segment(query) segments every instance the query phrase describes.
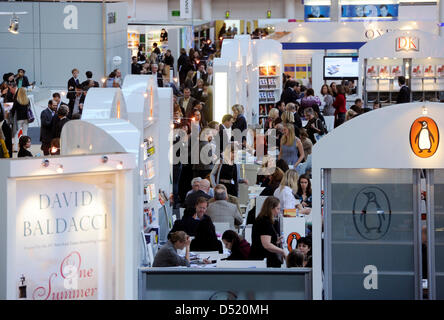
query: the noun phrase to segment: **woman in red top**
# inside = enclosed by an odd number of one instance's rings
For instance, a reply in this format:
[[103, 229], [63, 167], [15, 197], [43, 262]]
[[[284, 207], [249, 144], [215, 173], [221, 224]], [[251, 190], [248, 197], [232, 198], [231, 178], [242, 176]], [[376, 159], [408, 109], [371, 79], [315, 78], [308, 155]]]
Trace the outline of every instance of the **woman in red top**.
[[333, 104], [333, 106], [335, 109], [335, 122], [334, 126], [335, 128], [340, 125], [345, 121], [346, 111], [347, 113], [346, 106], [345, 90], [342, 85], [338, 85], [337, 88], [337, 95]]

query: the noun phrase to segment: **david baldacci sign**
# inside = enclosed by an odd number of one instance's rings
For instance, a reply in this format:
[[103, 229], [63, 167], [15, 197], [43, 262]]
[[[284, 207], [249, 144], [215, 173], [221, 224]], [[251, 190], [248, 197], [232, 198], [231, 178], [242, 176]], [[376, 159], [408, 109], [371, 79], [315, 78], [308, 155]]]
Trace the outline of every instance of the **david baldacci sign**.
[[94, 175], [79, 177], [65, 177], [43, 180], [25, 180], [17, 181], [16, 259], [15, 277], [17, 282], [17, 298], [35, 300], [108, 299], [112, 299], [114, 291], [113, 276], [114, 265], [112, 251], [113, 194], [115, 184], [113, 175]]

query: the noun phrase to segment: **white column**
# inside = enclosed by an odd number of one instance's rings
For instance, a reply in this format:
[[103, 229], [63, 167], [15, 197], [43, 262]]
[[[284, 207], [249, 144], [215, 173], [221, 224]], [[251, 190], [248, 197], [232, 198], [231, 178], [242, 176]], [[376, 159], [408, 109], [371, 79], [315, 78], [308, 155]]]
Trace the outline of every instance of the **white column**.
[[[438, 11], [438, 24], [444, 23], [444, 0], [439, 0], [437, 1]], [[440, 26], [439, 27], [439, 34], [440, 36], [444, 36], [444, 27]]]
[[201, 0], [201, 18], [202, 20], [211, 21], [212, 19], [212, 0]]
[[285, 7], [284, 14], [286, 19], [294, 19], [295, 17], [295, 0], [285, 0]]
[[340, 9], [339, 0], [331, 0], [330, 14], [331, 20], [332, 21], [339, 21], [340, 19]]

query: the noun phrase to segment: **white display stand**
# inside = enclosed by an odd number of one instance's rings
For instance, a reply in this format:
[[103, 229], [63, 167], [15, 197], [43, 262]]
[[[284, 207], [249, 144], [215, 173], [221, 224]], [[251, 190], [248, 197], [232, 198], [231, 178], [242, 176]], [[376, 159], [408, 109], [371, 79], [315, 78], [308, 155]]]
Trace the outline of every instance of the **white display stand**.
[[[124, 153], [110, 153], [108, 163], [102, 163], [102, 155], [64, 156], [51, 157], [46, 167], [42, 166], [42, 158], [5, 159], [0, 161], [0, 219], [2, 227], [0, 253], [0, 299], [70, 300], [75, 299], [135, 299], [137, 295], [137, 263], [132, 236], [134, 228], [131, 217], [134, 211], [133, 192], [133, 170], [136, 166], [134, 154]], [[122, 167], [117, 168], [115, 163], [121, 163]]]
[[[214, 120], [220, 121], [223, 115], [228, 113], [232, 113], [231, 106], [235, 104], [242, 104], [244, 107], [244, 114], [248, 123], [259, 123], [259, 118], [260, 104], [264, 107], [274, 104], [280, 100], [280, 96], [282, 92], [282, 46], [278, 41], [272, 40], [253, 40], [248, 36], [235, 36], [235, 39], [225, 39], [221, 51], [221, 58], [214, 59], [214, 72], [215, 76], [214, 81], [215, 91], [213, 104], [214, 108]], [[265, 101], [259, 97], [265, 95]], [[266, 73], [259, 73], [266, 70]]]
[[[410, 144], [410, 132], [412, 124], [420, 117], [429, 117], [437, 124], [439, 131], [443, 132], [444, 115], [442, 111], [443, 103], [427, 103], [415, 103], [401, 104], [368, 112], [351, 121], [346, 122], [334, 130], [316, 144], [313, 149], [313, 162], [312, 179], [313, 201], [312, 205], [313, 227], [313, 299], [322, 299], [323, 284], [322, 269], [322, 224], [325, 217], [321, 217], [321, 194], [322, 188], [321, 169], [341, 169], [362, 168], [372, 170], [377, 174], [377, 169], [413, 169], [444, 168], [444, 146], [440, 141], [435, 154], [428, 158], [421, 158], [415, 155]], [[354, 147], [343, 148], [341, 157], [332, 157], [338, 148], [343, 145], [344, 138]], [[356, 135], [356, 132], [366, 131], [371, 129], [372, 135]], [[393, 119], [390, 124], [380, 119]], [[423, 114], [425, 105], [428, 114]]]
[[[359, 52], [360, 74], [359, 96], [364, 98], [365, 105], [370, 105], [375, 99], [387, 104], [396, 103], [396, 96], [400, 89], [397, 80], [399, 75], [405, 76], [412, 93], [412, 101], [424, 100], [428, 101], [439, 100], [439, 91], [444, 91], [444, 72], [438, 72], [439, 67], [444, 65], [444, 59], [442, 55], [444, 44], [441, 37], [430, 33], [413, 30], [408, 31], [397, 31], [387, 33], [369, 42], [360, 48]], [[411, 48], [397, 48], [401, 38], [407, 40], [401, 40], [401, 44], [410, 44]], [[411, 43], [417, 47], [415, 49]]]

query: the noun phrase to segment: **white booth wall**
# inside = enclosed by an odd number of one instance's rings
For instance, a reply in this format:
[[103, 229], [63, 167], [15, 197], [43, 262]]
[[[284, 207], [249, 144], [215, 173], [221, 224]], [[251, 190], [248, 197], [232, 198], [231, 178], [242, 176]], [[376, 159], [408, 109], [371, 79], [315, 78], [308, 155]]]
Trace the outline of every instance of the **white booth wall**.
[[[0, 15], [0, 25], [4, 26], [0, 31], [0, 35], [2, 63], [0, 67], [0, 74], [11, 72], [16, 73], [19, 68], [25, 69], [29, 81], [36, 81], [36, 85], [42, 87], [65, 87], [74, 67], [80, 70], [80, 81], [86, 80], [85, 71], [92, 71], [96, 81], [116, 68], [112, 61], [113, 56], [120, 56], [123, 63], [119, 66], [124, 76], [127, 72], [129, 65], [127, 45], [127, 2], [108, 3], [76, 2], [1, 2], [0, 11], [11, 12], [24, 11], [28, 14], [19, 15], [19, 34], [13, 34], [7, 31], [11, 15]], [[108, 14], [115, 13], [115, 23], [108, 23]], [[102, 5], [105, 5], [105, 20], [102, 24]], [[104, 32], [106, 40], [106, 50], [104, 50]]]

